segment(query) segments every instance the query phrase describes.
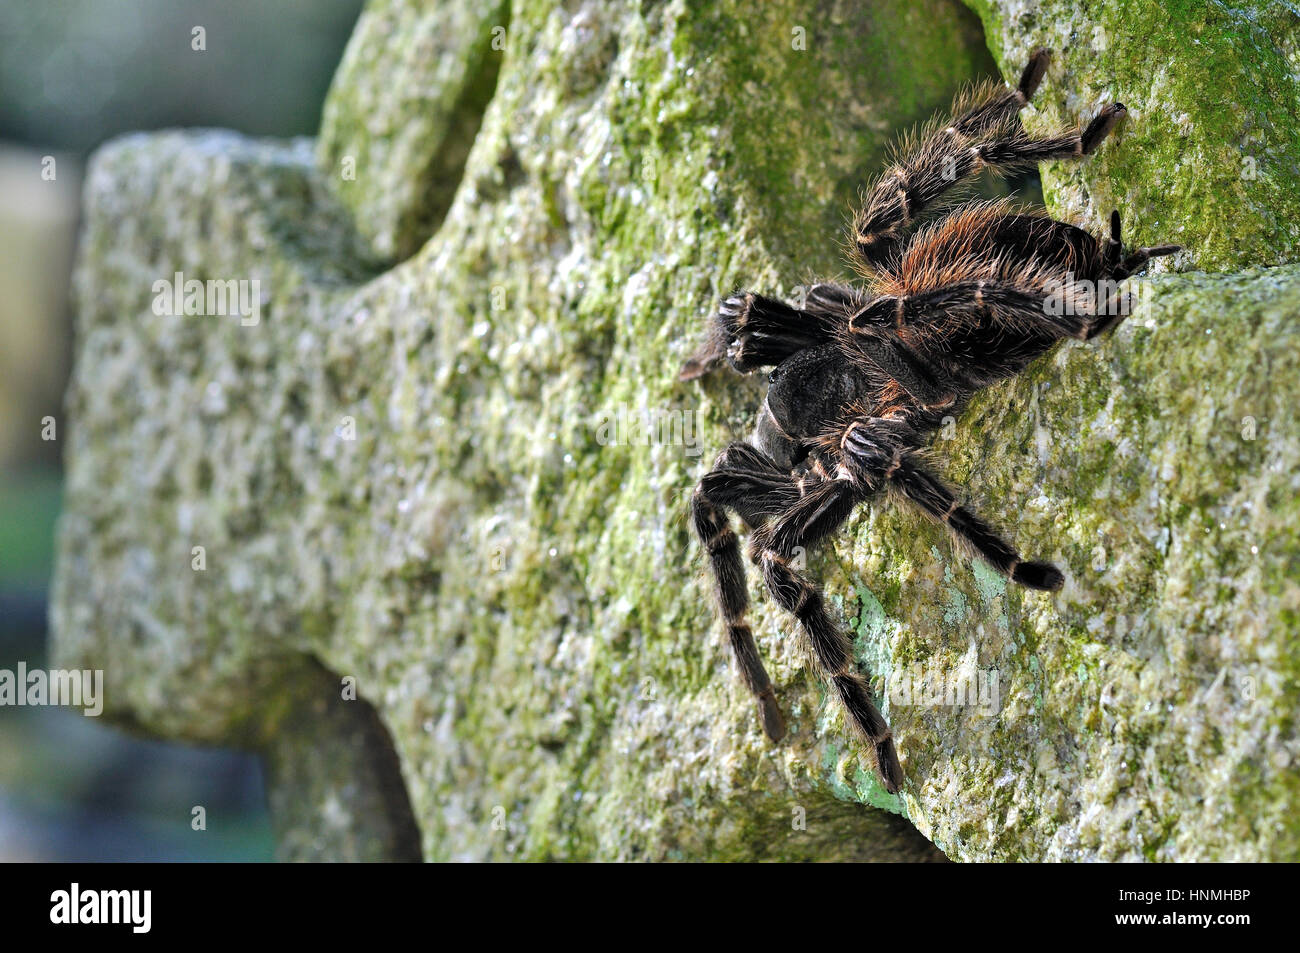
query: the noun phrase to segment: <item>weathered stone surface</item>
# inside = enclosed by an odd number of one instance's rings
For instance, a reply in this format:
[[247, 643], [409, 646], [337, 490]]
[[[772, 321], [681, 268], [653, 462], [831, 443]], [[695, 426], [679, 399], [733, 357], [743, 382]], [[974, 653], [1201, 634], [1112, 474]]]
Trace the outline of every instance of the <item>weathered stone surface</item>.
[[[739, 284], [774, 293], [839, 269], [836, 236], [855, 186], [880, 163], [889, 133], [941, 106], [956, 85], [988, 68], [977, 20], [949, 2], [638, 5], [515, 3], [498, 80], [451, 205], [423, 248], [380, 275], [369, 261], [408, 254], [434, 222], [420, 196], [456, 127], [445, 107], [469, 87], [417, 52], [441, 21], [495, 25], [466, 5], [372, 4], [362, 19], [317, 145], [260, 143], [212, 133], [135, 137], [102, 149], [91, 167], [80, 279], [80, 335], [54, 623], [60, 664], [106, 667], [109, 714], [170, 737], [249, 743], [273, 750], [283, 856], [402, 856], [402, 812], [382, 763], [311, 771], [331, 746], [302, 725], [313, 670], [351, 678], [389, 731], [427, 858], [933, 858], [899, 811], [954, 859], [1296, 858], [1296, 532], [1299, 268], [1168, 275], [1143, 283], [1138, 311], [1108, 341], [1066, 348], [981, 399], [937, 445], [948, 475], [1031, 556], [1058, 560], [1069, 580], [1057, 597], [1010, 590], [909, 511], [873, 505], [811, 563], [856, 633], [860, 660], [886, 694], [908, 781], [900, 799], [884, 794], [788, 635], [791, 626], [760, 599], [754, 626], [793, 729], [778, 748], [764, 741], [718, 637], [685, 517], [685, 498], [715, 449], [746, 432], [761, 384], [719, 376], [684, 386], [674, 376], [715, 296]], [[1234, 212], [1241, 257], [1196, 231], [1187, 198], [1153, 184], [1144, 159], [1130, 162], [1123, 205], [1133, 238], [1187, 244], [1186, 269], [1288, 260], [1293, 246], [1270, 222], [1276, 200]], [[180, 270], [189, 277], [262, 279], [262, 320], [153, 314], [151, 283]], [[996, 705], [920, 705], [900, 693], [914, 664], [930, 673], [996, 671]], [[675, 410], [694, 429], [649, 442], [605, 423]], [[1077, 62], [1067, 55], [1047, 76], [1044, 124]], [[426, 123], [417, 145], [386, 143], [408, 123]], [[372, 732], [360, 701], [353, 721], [328, 736]], [[1104, 150], [1122, 156], [1139, 124], [1131, 122]], [[359, 156], [356, 182], [337, 180], [340, 156]], [[1120, 22], [1117, 51], [1152, 24]], [[1221, 157], [1208, 147], [1194, 156], [1212, 181]], [[1126, 94], [1137, 117], [1165, 107], [1154, 101]], [[192, 547], [205, 547], [206, 570], [192, 570]], [[1049, 199], [1077, 194], [1049, 177]]]
[[430, 236], [450, 206], [487, 105], [494, 93], [508, 24], [508, 5], [504, 0], [431, 4], [417, 0], [372, 4], [355, 31], [325, 104], [318, 158], [330, 181], [378, 259], [408, 258]]
[[1044, 192], [1053, 214], [1094, 222], [1112, 208], [1121, 208], [1133, 240], [1145, 245], [1172, 241], [1189, 249], [1174, 268], [1211, 271], [1300, 260], [1300, 52], [1300, 10], [1275, 0], [1251, 0], [1230, 4], [1202, 3], [1170, 4], [1152, 0], [1114, 0], [1104, 3], [1064, 0], [965, 0], [981, 16], [997, 61], [1009, 74], [1020, 68], [1033, 48], [1046, 47], [1055, 51], [1055, 62], [1040, 96], [1026, 113], [1026, 128], [1045, 131], [1089, 117], [1106, 102], [1123, 102], [1130, 112], [1114, 144], [1083, 164], [1056, 162], [1042, 166]]
[[892, 512], [863, 520], [853, 545], [839, 548], [847, 583], [863, 579], [885, 608], [867, 598], [872, 643], [886, 647], [895, 672], [917, 662], [944, 673], [962, 667], [998, 670], [1001, 705], [995, 718], [935, 708], [895, 707], [890, 716], [910, 751], [908, 772], [920, 780], [908, 814], [953, 856], [984, 859], [1277, 859], [1297, 857], [1294, 711], [1297, 664], [1297, 456], [1300, 439], [1290, 408], [1300, 394], [1300, 359], [1293, 341], [1300, 327], [1300, 267], [1229, 275], [1189, 275], [1156, 279], [1143, 303], [1113, 337], [1097, 346], [1068, 346], [1013, 386], [988, 394], [963, 418], [957, 439], [939, 442], [952, 479], [972, 488], [986, 514], [1013, 531], [1023, 551], [1059, 562], [1068, 577], [1064, 591], [1053, 597], [1016, 591], [979, 565], [967, 567], [934, 532]]

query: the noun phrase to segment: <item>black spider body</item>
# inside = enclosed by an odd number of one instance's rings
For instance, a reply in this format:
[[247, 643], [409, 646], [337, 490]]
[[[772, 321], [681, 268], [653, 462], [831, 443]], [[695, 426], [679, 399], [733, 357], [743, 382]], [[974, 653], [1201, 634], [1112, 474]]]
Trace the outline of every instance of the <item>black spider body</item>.
[[897, 792], [903, 777], [890, 732], [853, 664], [850, 642], [827, 612], [820, 589], [797, 568], [795, 556], [837, 529], [857, 505], [887, 489], [918, 506], [1009, 579], [1033, 589], [1057, 590], [1064, 578], [1051, 564], [1026, 561], [925, 466], [921, 453], [932, 431], [979, 390], [1014, 375], [1066, 337], [1089, 340], [1113, 326], [1124, 316], [1116, 284], [1176, 245], [1122, 251], [1119, 212], [1112, 213], [1109, 235], [1101, 240], [1084, 229], [996, 202], [971, 202], [918, 227], [917, 216], [957, 182], [989, 167], [1001, 173], [1045, 159], [1086, 155], [1099, 146], [1125, 111], [1119, 103], [1106, 107], [1082, 130], [1044, 139], [1028, 139], [1016, 117], [1046, 72], [1047, 54], [1040, 50], [1026, 68], [1016, 90], [985, 88], [969, 96], [948, 125], [933, 124], [913, 140], [869, 191], [850, 234], [850, 251], [867, 279], [865, 290], [826, 282], [810, 287], [801, 308], [751, 292], [729, 295], [713, 318], [706, 342], [681, 372], [689, 380], [724, 362], [740, 373], [773, 367], [752, 441], [728, 446], [695, 491], [691, 516], [715, 575], [717, 603], [743, 678], [756, 697], [764, 730], [777, 741], [786, 729], [745, 617], [749, 595], [738, 540], [725, 514], [732, 509], [751, 530], [749, 551], [776, 603], [796, 617], [815, 663], [844, 707], [849, 721], [872, 748], [885, 789]]
[[797, 351], [773, 370], [769, 378], [769, 389], [759, 413], [753, 443], [776, 463], [790, 470], [806, 459], [811, 441], [839, 418], [844, 407], [870, 398], [882, 382], [860, 367], [845, 361], [838, 345], [825, 344]]

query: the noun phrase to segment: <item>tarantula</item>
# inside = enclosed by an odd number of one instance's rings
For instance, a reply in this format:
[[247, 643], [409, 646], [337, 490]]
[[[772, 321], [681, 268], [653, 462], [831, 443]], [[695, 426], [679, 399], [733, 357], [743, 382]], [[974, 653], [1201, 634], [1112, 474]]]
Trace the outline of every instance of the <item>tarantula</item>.
[[[1067, 336], [1087, 341], [1117, 324], [1125, 310], [1114, 284], [1179, 247], [1170, 244], [1122, 252], [1119, 213], [1112, 212], [1108, 238], [1001, 202], [972, 201], [920, 226], [916, 218], [954, 185], [987, 169], [1001, 175], [1046, 160], [1085, 156], [1097, 149], [1126, 111], [1121, 103], [1108, 104], [1082, 129], [1046, 138], [1030, 138], [1017, 118], [1044, 77], [1050, 54], [1041, 49], [1032, 56], [1015, 89], [989, 85], [958, 98], [951, 122], [926, 126], [900, 149], [895, 164], [875, 180], [851, 226], [849, 256], [867, 279], [866, 290], [825, 282], [809, 288], [802, 308], [751, 292], [728, 295], [711, 321], [707, 340], [682, 369], [680, 379], [693, 380], [723, 360], [740, 374], [775, 365], [751, 442], [727, 446], [692, 495], [692, 521], [713, 569], [716, 599], [742, 678], [756, 699], [763, 729], [774, 742], [785, 736], [785, 723], [745, 618], [748, 605], [746, 578], [737, 538], [725, 510], [733, 510], [751, 531], [749, 553], [777, 604], [797, 618], [813, 660], [843, 705], [848, 720], [871, 747], [883, 786], [893, 794], [904, 778], [889, 728], [854, 666], [849, 640], [832, 619], [819, 587], [792, 565], [796, 551], [824, 540], [863, 502], [888, 488], [945, 526], [963, 543], [1011, 580], [1034, 590], [1059, 591], [1064, 576], [1050, 563], [1026, 561], [922, 463], [922, 448], [929, 435], [976, 392], [1015, 374]], [[1048, 307], [1051, 294], [1108, 285], [1110, 293], [1072, 296], [1069, 307]]]

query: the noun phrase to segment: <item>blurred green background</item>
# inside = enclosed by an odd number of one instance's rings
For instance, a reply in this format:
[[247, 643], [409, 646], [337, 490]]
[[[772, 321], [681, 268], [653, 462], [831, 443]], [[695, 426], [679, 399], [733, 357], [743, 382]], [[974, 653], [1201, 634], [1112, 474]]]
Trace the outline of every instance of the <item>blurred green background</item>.
[[[46, 667], [47, 601], [60, 496], [60, 441], [42, 440], [42, 418], [53, 417], [63, 433], [62, 401], [72, 350], [70, 276], [75, 246], [82, 172], [89, 153], [107, 139], [127, 131], [215, 125], [249, 134], [281, 137], [315, 134], [327, 88], [363, 0], [0, 0], [0, 669]], [[0, 706], [0, 860], [270, 860], [272, 844], [258, 761], [247, 754], [162, 743], [131, 737], [75, 710]], [[191, 808], [206, 807], [207, 831], [191, 831]], [[192, 50], [193, 27], [203, 26], [207, 50]], [[54, 156], [55, 179], [41, 178], [46, 156]]]

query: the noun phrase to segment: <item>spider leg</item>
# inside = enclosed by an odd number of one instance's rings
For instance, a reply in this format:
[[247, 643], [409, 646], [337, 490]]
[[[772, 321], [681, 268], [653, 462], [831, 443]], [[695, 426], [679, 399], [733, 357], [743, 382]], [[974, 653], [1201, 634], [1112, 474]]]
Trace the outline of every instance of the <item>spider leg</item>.
[[945, 128], [927, 133], [899, 164], [884, 173], [869, 191], [852, 227], [850, 251], [867, 271], [875, 271], [895, 253], [899, 241], [922, 211], [955, 185], [974, 176], [986, 168], [1003, 175], [1049, 159], [1081, 157], [1095, 151], [1126, 111], [1122, 104], [1112, 104], [1102, 109], [1085, 128], [1071, 133], [1033, 140], [1017, 127], [1012, 129], [1012, 120], [1038, 83], [1033, 77], [1036, 61], [1031, 59], [1020, 88], [983, 103]]
[[762, 526], [770, 516], [778, 514], [798, 500], [801, 491], [789, 472], [780, 467], [764, 453], [748, 443], [731, 444], [719, 457], [714, 468], [701, 479], [700, 488], [706, 499], [714, 505], [733, 509], [749, 527]]
[[1019, 110], [1027, 104], [1043, 78], [1050, 58], [1048, 50], [1040, 49], [1034, 53], [1024, 70], [1016, 88], [986, 88], [978, 90], [966, 108], [947, 127], [931, 129], [924, 133], [899, 164], [882, 175], [867, 192], [866, 200], [855, 218], [851, 234], [851, 250], [869, 270], [887, 259], [893, 250], [897, 240], [922, 209], [960, 181], [979, 171], [968, 160], [970, 145], [1010, 126]]
[[949, 324], [953, 314], [969, 319], [983, 311], [1010, 313], [1022, 310], [1042, 311], [1043, 293], [989, 280], [969, 280], [949, 283], [911, 294], [883, 295], [873, 300], [870, 305], [852, 319], [848, 330], [855, 332], [869, 331], [890, 318], [895, 331], [912, 327], [930, 327], [940, 323]]
[[[1110, 234], [1103, 257], [1103, 277], [1113, 282], [1120, 282], [1140, 270], [1151, 258], [1167, 256], [1181, 250], [1180, 246], [1171, 244], [1138, 248], [1122, 259], [1121, 224], [1119, 212], [1115, 210], [1111, 213]], [[1098, 307], [1099, 318], [1086, 331], [1086, 339], [1090, 340], [1114, 327], [1127, 316], [1127, 310], [1122, 303], [1125, 297], [1115, 288]]]
[[751, 542], [751, 558], [760, 566], [767, 586], [777, 604], [797, 618], [816, 664], [845, 709], [848, 720], [871, 747], [884, 788], [895, 794], [902, 784], [903, 774], [889, 727], [874, 703], [867, 681], [855, 672], [850, 641], [830, 616], [820, 588], [790, 564], [795, 548], [814, 544], [833, 532], [871, 491], [872, 483], [855, 481], [842, 474], [832, 479], [822, 479], [805, 489], [804, 495], [772, 522], [755, 533]]
[[[849, 330], [856, 333], [852, 340], [863, 362], [876, 366], [901, 386], [919, 405], [928, 410], [944, 409], [953, 405], [957, 397], [957, 382], [909, 346], [895, 334], [876, 328], [855, 326], [851, 324]], [[850, 360], [856, 356], [850, 351]]]
[[1112, 277], [1116, 280], [1122, 280], [1141, 270], [1151, 258], [1162, 257], [1174, 254], [1181, 250], [1181, 246], [1170, 244], [1137, 248], [1126, 256], [1122, 263], [1115, 271]]
[[976, 166], [987, 165], [999, 169], [1011, 169], [1052, 159], [1088, 156], [1097, 148], [1127, 111], [1121, 103], [1112, 103], [1101, 110], [1084, 129], [1058, 136], [1032, 140], [1023, 134], [1011, 136], [1003, 140], [985, 143], [970, 149], [972, 156], [977, 157]]
[[903, 452], [891, 465], [889, 476], [893, 484], [906, 498], [932, 517], [947, 526], [954, 535], [967, 544], [990, 565], [1013, 581], [1032, 589], [1057, 592], [1062, 586], [1065, 579], [1058, 569], [1046, 562], [1027, 562], [982, 519], [960, 504], [951, 490], [926, 470], [912, 453]]
[[1122, 253], [1121, 228], [1121, 219], [1118, 210], [1113, 210], [1110, 219], [1110, 232], [1102, 258], [1102, 269], [1105, 276], [1112, 277], [1120, 261]]
[[[954, 282], [912, 294], [882, 295], [853, 317], [843, 341], [850, 360], [873, 363], [886, 371], [926, 410], [944, 409], [961, 392], [970, 392], [1015, 372], [1062, 337], [1084, 338], [1093, 320], [1093, 299], [1075, 303], [1072, 286], [1063, 285], [1064, 292], [980, 279]], [[881, 337], [886, 336], [896, 353], [890, 361], [882, 359]], [[1056, 294], [1071, 296], [1057, 307], [1049, 306]], [[953, 353], [965, 355], [965, 360], [953, 360]]]
[[901, 166], [888, 173], [872, 192], [855, 225], [852, 250], [869, 271], [875, 271], [894, 254], [899, 240], [924, 208], [958, 182], [975, 176], [987, 168], [1001, 176], [1053, 159], [1079, 158], [1093, 153], [1127, 111], [1123, 104], [1116, 103], [1104, 107], [1083, 130], [1033, 140], [1020, 130], [1010, 131], [1001, 137], [974, 145], [955, 134], [942, 143], [929, 140]]
[[738, 292], [725, 297], [711, 320], [705, 343], [683, 366], [678, 378], [688, 380], [701, 376], [724, 359], [739, 373], [748, 373], [758, 368], [778, 364], [795, 352], [830, 341], [834, 330], [862, 300], [858, 293], [847, 287], [824, 283], [812, 286], [808, 291], [804, 309], [798, 309], [780, 300], [750, 292]]
[[764, 509], [779, 510], [779, 504], [767, 500], [778, 497], [785, 504], [798, 497], [798, 491], [789, 474], [782, 471], [759, 451], [747, 444], [737, 443], [723, 451], [711, 472], [701, 481], [692, 498], [692, 517], [695, 530], [708, 554], [715, 583], [715, 596], [742, 679], [756, 700], [763, 729], [771, 740], [779, 741], [787, 731], [769, 676], [764, 667], [745, 617], [749, 605], [746, 578], [737, 538], [723, 509], [721, 500], [728, 500], [751, 525], [762, 522]]
[[953, 124], [957, 132], [966, 136], [975, 136], [1004, 125], [1029, 102], [1044, 76], [1051, 58], [1050, 51], [1040, 48], [1032, 54], [1015, 89], [1007, 89], [965, 111]]
[[1082, 338], [1086, 332], [1092, 304], [1054, 309], [1047, 306], [1056, 289], [1024, 287], [997, 281], [975, 280], [957, 282], [911, 295], [895, 297], [892, 302], [896, 313], [901, 315], [900, 326], [952, 327], [955, 321], [974, 325], [986, 320], [1012, 332], [1044, 332], [1054, 337], [1068, 336]]

